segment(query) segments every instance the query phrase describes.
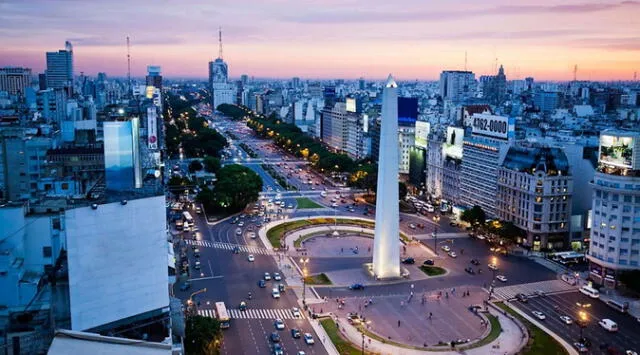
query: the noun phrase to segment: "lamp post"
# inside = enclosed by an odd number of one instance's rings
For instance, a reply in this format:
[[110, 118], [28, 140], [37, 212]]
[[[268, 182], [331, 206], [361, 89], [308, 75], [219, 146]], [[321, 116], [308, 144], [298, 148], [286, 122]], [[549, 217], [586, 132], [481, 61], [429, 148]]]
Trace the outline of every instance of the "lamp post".
[[187, 302], [190, 307], [193, 311], [195, 313], [197, 312], [196, 305], [193, 301], [193, 297], [198, 294], [203, 293], [207, 291], [207, 288], [203, 288], [194, 292], [190, 295], [188, 300]]
[[578, 316], [579, 314], [578, 322], [579, 320], [580, 334], [580, 340], [584, 339], [583, 338], [583, 330], [587, 325], [588, 317], [586, 312], [584, 311], [579, 311]]
[[488, 301], [489, 299], [490, 301], [494, 290], [495, 284], [496, 273], [498, 266], [497, 261], [498, 263], [497, 257], [493, 256], [491, 260], [492, 260], [492, 264], [494, 265], [494, 268], [490, 269], [492, 270], [492, 280], [490, 285], [490, 289]]
[[436, 255], [438, 255], [437, 244], [437, 236], [440, 218], [441, 217], [437, 214], [433, 216], [433, 220], [435, 223], [435, 229], [432, 235], [434, 239], [434, 251]]
[[306, 310], [306, 282], [307, 272], [307, 268], [306, 266], [310, 259], [306, 258], [301, 258], [300, 261], [303, 267], [302, 269], [303, 293], [303, 305]]

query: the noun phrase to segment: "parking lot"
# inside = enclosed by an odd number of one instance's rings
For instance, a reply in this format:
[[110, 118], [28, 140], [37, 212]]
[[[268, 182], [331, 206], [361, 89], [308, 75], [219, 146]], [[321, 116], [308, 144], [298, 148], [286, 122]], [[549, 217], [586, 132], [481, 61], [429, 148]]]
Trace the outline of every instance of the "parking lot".
[[[587, 316], [587, 324], [583, 331], [583, 336], [590, 340], [592, 345], [590, 350], [590, 354], [606, 354], [609, 348], [619, 351], [614, 353], [624, 354], [625, 350], [640, 351], [640, 339], [637, 334], [640, 324], [637, 320], [626, 314], [619, 313], [606, 305], [598, 299], [592, 299], [576, 291], [560, 294], [529, 298], [526, 303], [513, 299], [512, 304], [529, 315], [533, 317], [532, 311], [541, 311], [547, 318], [539, 322], [572, 344], [580, 338], [580, 326], [575, 322], [580, 311], [584, 311]], [[617, 323], [620, 331], [613, 333], [605, 330], [597, 323], [603, 319], [610, 319]], [[559, 318], [562, 316], [568, 316], [573, 320], [573, 324], [567, 324]], [[590, 304], [590, 306], [583, 308], [578, 303], [585, 305]]]

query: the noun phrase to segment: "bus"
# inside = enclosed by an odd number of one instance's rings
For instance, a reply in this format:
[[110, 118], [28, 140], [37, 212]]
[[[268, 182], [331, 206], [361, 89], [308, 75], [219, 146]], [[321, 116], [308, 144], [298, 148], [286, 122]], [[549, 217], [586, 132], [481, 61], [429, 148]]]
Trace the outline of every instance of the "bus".
[[582, 293], [594, 299], [599, 298], [599, 291], [587, 285], [583, 286], [578, 290]]
[[223, 329], [229, 328], [230, 326], [230, 317], [228, 313], [225, 305], [224, 302], [216, 302], [215, 305], [215, 309], [217, 318], [220, 323], [220, 327]]
[[564, 265], [575, 264], [581, 263], [585, 262], [585, 253], [579, 253], [572, 251], [568, 251], [566, 252], [559, 252], [552, 255], [552, 260], [556, 261]]
[[190, 224], [188, 225], [193, 225], [194, 223], [194, 221], [192, 217], [188, 211], [184, 211], [183, 214], [183, 216], [184, 222]]
[[627, 302], [619, 302], [611, 299], [611, 300], [606, 301], [606, 304], [619, 312], [623, 313], [627, 313], [629, 308], [629, 303]]

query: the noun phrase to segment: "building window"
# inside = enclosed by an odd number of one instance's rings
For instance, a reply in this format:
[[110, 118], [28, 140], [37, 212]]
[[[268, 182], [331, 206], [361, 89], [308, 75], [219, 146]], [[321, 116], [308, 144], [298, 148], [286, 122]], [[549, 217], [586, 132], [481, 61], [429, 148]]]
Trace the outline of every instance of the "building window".
[[48, 246], [44, 246], [46, 247], [43, 247], [43, 257], [44, 257], [48, 258], [52, 256], [52, 247]]
[[628, 203], [632, 202], [632, 196], [630, 195], [625, 195], [624, 198], [624, 202]]

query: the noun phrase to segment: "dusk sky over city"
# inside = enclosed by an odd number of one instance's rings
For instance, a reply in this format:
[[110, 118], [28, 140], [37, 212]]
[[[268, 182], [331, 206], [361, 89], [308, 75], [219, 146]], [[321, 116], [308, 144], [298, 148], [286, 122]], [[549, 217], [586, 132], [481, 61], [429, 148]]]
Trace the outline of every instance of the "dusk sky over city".
[[465, 50], [468, 58], [467, 68], [479, 74], [493, 73], [496, 63], [503, 64], [508, 77], [514, 79], [533, 76], [538, 80], [568, 80], [573, 78], [573, 66], [578, 65], [578, 80], [630, 80], [640, 67], [640, 19], [640, 1], [517, 1], [492, 0], [480, 2], [468, 0], [444, 2], [417, 0], [393, 1], [313, 0], [173, 1], [134, 1], [114, 0], [106, 2], [67, 0], [35, 0], [27, 1], [3, 0], [0, 4], [0, 44], [3, 49], [0, 65], [24, 65], [41, 72], [45, 65], [45, 52], [63, 48], [66, 39], [74, 45], [75, 72], [94, 75], [100, 70], [116, 76], [126, 74], [126, 36], [131, 36], [132, 74], [140, 77], [148, 64], [161, 65], [165, 76], [207, 77], [207, 61], [218, 56], [217, 33], [219, 25], [223, 28], [224, 56], [233, 78], [245, 73], [255, 77], [382, 78], [391, 71], [401, 80], [436, 79], [442, 69], [464, 69]]

